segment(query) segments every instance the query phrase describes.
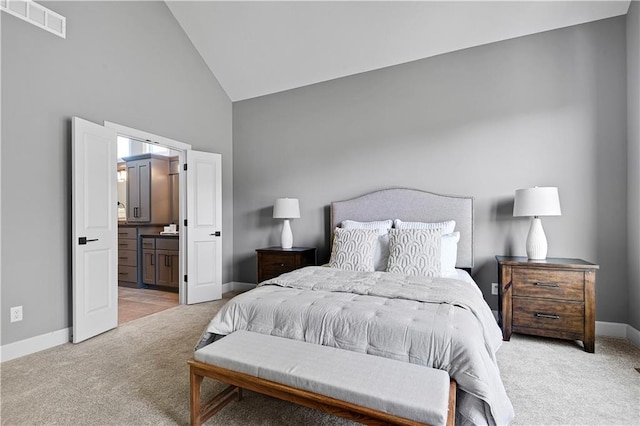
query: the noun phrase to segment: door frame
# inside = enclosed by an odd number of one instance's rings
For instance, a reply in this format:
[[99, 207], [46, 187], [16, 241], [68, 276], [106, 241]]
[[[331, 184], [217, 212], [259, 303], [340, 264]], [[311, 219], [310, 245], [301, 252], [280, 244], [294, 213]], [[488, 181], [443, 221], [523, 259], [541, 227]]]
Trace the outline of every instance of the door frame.
[[[115, 129], [117, 135], [168, 148], [178, 151], [179, 161], [179, 214], [181, 221], [186, 217], [186, 181], [183, 168], [185, 160], [185, 152], [192, 149], [191, 145], [175, 140], [112, 122], [104, 121], [104, 127]], [[180, 255], [179, 272], [180, 276], [179, 285], [179, 304], [186, 304], [186, 284], [184, 281], [184, 277], [186, 269], [186, 240], [183, 233], [179, 239], [179, 251]], [[180, 227], [181, 233], [184, 229], [181, 223]]]

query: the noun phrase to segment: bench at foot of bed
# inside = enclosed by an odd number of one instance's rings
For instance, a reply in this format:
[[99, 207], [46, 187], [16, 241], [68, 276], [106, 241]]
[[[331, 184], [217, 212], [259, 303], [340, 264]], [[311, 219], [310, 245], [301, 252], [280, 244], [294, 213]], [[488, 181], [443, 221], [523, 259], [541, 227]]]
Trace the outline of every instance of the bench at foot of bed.
[[[444, 371], [380, 357], [251, 332], [238, 331], [195, 352], [194, 360], [189, 361], [191, 388], [191, 425], [199, 426], [235, 398], [242, 399], [242, 388], [367, 424], [392, 424], [407, 425], [426, 424], [439, 425], [455, 423], [456, 384]], [[205, 404], [201, 404], [200, 387], [205, 376], [230, 385]]]

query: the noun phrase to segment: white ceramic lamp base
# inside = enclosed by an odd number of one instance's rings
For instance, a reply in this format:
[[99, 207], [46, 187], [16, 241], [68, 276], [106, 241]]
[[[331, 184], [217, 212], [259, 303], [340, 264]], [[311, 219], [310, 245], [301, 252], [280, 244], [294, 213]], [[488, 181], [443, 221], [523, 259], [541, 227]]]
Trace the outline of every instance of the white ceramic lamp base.
[[293, 244], [293, 238], [292, 231], [290, 226], [290, 222], [288, 219], [284, 219], [283, 227], [281, 237], [281, 247], [284, 249], [288, 249], [292, 248]]
[[532, 219], [526, 243], [526, 247], [527, 255], [530, 260], [542, 260], [546, 259], [548, 245], [547, 244], [547, 240], [542, 225], [541, 219], [537, 217], [532, 218]]

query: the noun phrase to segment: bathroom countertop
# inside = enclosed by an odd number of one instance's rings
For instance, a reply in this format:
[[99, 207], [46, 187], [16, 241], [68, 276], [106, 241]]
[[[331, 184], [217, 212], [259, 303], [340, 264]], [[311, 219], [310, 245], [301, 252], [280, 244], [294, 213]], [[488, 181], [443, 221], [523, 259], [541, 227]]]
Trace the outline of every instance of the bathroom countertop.
[[175, 233], [177, 234], [141, 234], [140, 236], [144, 238], [169, 238], [169, 239], [173, 238], [177, 238], [179, 237], [179, 233]]

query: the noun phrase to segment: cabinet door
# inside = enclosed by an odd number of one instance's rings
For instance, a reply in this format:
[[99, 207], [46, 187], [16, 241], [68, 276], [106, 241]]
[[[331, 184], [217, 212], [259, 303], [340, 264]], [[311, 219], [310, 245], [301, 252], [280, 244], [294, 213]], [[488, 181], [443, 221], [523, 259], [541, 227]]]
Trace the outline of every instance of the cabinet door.
[[126, 168], [127, 170], [127, 206], [126, 204], [127, 218], [127, 222], [136, 222], [139, 208], [139, 202], [140, 196], [139, 192], [140, 185], [139, 180], [139, 170], [136, 162], [127, 162]]
[[127, 221], [132, 222], [149, 222], [151, 218], [150, 188], [151, 182], [151, 164], [150, 160], [144, 160], [127, 161]]
[[177, 287], [179, 286], [179, 251], [170, 251], [171, 275], [170, 283], [169, 285]]
[[151, 222], [151, 160], [139, 160], [138, 168], [139, 172], [139, 212], [137, 221], [142, 222]]
[[172, 272], [172, 258], [171, 256], [172, 252], [168, 250], [156, 250], [156, 285], [164, 285], [166, 286], [171, 284]]
[[151, 249], [148, 250], [143, 250], [142, 273], [142, 282], [145, 284], [156, 285], [156, 251]]
[[179, 178], [178, 174], [170, 175], [170, 223], [179, 223]]

